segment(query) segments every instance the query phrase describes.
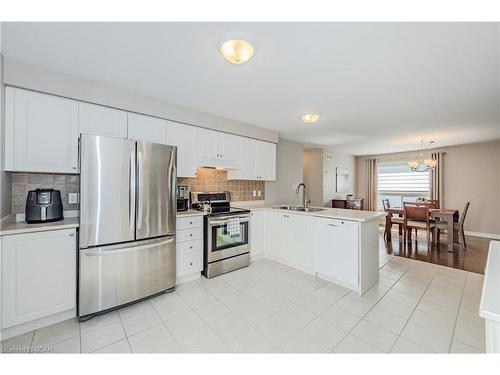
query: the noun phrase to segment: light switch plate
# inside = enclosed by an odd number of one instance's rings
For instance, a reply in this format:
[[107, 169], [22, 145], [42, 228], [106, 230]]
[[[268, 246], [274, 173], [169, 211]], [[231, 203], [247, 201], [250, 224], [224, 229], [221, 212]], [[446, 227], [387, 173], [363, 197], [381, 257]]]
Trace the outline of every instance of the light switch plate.
[[75, 204], [79, 203], [79, 194], [77, 193], [69, 193], [68, 196], [68, 203], [71, 204]]

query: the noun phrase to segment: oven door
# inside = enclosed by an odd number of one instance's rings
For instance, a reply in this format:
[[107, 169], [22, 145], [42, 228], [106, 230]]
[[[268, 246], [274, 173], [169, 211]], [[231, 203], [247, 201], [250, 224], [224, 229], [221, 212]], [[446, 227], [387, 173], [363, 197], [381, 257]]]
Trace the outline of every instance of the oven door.
[[[207, 255], [209, 263], [215, 261], [250, 252], [249, 251], [249, 225], [250, 215], [242, 215], [240, 216], [233, 216], [213, 217], [208, 219], [207, 238], [208, 250]], [[230, 235], [227, 229], [227, 221], [232, 218], [239, 218], [240, 224], [240, 233], [236, 235]]]

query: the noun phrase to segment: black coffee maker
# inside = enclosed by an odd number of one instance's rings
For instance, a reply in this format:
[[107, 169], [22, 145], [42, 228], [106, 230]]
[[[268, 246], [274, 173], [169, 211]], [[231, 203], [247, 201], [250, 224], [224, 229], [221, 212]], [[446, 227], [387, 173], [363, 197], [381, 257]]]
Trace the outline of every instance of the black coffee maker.
[[63, 220], [63, 207], [61, 199], [61, 195], [59, 190], [41, 188], [41, 189], [32, 190], [28, 192], [27, 201], [26, 200], [25, 218], [26, 222], [31, 223], [49, 222]]

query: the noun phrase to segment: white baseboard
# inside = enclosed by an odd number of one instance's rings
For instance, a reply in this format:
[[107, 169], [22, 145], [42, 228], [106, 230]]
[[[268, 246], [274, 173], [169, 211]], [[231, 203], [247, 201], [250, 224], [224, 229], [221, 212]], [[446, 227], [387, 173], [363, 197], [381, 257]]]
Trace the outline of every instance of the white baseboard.
[[495, 234], [479, 232], [469, 231], [465, 231], [465, 235], [470, 236], [485, 238], [491, 239], [500, 240], [500, 234]]
[[180, 277], [176, 279], [176, 285], [178, 285], [189, 282], [195, 280], [202, 278], [201, 277], [201, 272], [197, 272], [192, 274], [191, 274]]

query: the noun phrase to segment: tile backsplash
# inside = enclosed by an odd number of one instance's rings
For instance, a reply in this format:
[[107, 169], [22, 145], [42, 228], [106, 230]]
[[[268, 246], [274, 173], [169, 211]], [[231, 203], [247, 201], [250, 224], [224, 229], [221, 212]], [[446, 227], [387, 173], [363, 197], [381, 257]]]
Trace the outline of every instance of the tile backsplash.
[[[265, 200], [265, 181], [227, 180], [227, 170], [200, 168], [197, 171], [197, 178], [178, 178], [178, 185], [188, 185], [191, 192], [224, 191], [229, 191], [231, 194], [231, 201], [237, 201]], [[261, 191], [261, 196], [253, 196], [253, 191]]]
[[27, 195], [29, 190], [34, 190], [38, 188], [51, 188], [60, 190], [64, 210], [79, 210], [79, 204], [68, 204], [68, 193], [79, 193], [79, 176], [75, 175], [51, 174], [25, 173], [12, 173], [12, 213], [24, 213]]
[[[12, 173], [12, 213], [24, 213], [28, 191], [40, 188], [53, 188], [61, 191], [61, 196], [64, 210], [79, 210], [79, 204], [68, 204], [68, 193], [79, 193], [79, 175], [25, 173]], [[178, 178], [178, 184], [190, 186], [190, 191], [229, 191], [231, 194], [231, 201], [237, 201], [265, 200], [265, 181], [227, 180], [227, 171], [216, 169], [199, 168], [197, 172], [197, 178]], [[253, 196], [253, 191], [261, 191], [261, 196]]]

